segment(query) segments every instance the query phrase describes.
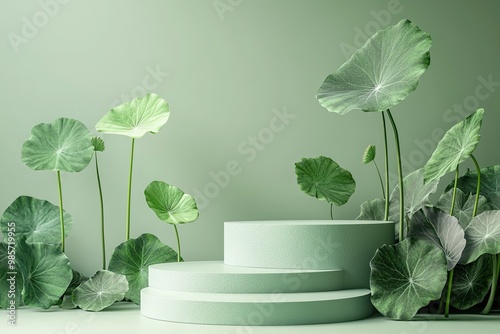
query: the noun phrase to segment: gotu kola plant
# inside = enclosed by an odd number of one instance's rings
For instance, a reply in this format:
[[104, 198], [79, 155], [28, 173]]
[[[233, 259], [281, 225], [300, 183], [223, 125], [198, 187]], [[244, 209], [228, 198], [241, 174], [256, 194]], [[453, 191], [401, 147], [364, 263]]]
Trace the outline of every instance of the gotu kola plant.
[[[500, 192], [494, 176], [487, 185], [488, 191], [481, 191], [483, 184], [478, 164], [472, 153], [480, 139], [478, 134], [483, 114], [482, 108], [448, 131], [425, 167], [403, 177], [398, 132], [389, 108], [398, 103], [416, 88], [419, 77], [429, 65], [431, 38], [406, 19], [377, 33], [336, 72], [327, 77], [317, 94], [318, 101], [330, 111], [344, 114], [352, 109], [361, 109], [368, 112], [381, 112], [382, 116], [386, 151], [384, 200], [374, 200], [363, 203], [359, 219], [389, 219], [399, 223], [399, 243], [395, 245], [385, 245], [378, 250], [370, 263], [372, 271], [370, 282], [373, 304], [383, 315], [396, 319], [404, 320], [411, 319], [418, 310], [434, 300], [440, 300], [444, 294], [445, 313], [448, 314], [450, 304], [458, 309], [466, 309], [480, 303], [490, 290], [490, 297], [483, 313], [487, 313], [494, 299], [498, 278], [498, 254], [500, 250], [500, 215], [495, 211], [485, 211], [488, 202], [497, 203]], [[395, 136], [399, 183], [389, 197], [387, 146], [384, 114], [389, 117]], [[429, 196], [436, 191], [439, 179], [449, 171], [455, 171], [455, 180], [443, 195], [436, 206], [432, 207]], [[476, 170], [476, 178], [466, 175], [464, 180], [458, 177], [458, 165], [469, 157], [473, 160]], [[452, 285], [454, 267], [457, 271], [457, 286]], [[478, 275], [489, 265], [488, 275]], [[370, 162], [373, 155], [369, 152], [366, 162]]]

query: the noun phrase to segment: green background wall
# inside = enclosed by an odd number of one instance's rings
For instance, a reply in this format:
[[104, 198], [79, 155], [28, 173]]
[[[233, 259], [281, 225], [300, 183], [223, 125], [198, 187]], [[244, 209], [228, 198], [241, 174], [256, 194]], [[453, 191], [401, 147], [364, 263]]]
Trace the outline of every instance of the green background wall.
[[[382, 166], [381, 115], [356, 111], [344, 116], [329, 113], [319, 105], [314, 96], [326, 76], [341, 65], [356, 48], [378, 29], [408, 17], [432, 36], [431, 66], [421, 79], [418, 89], [393, 110], [401, 134], [406, 173], [424, 165], [440, 136], [459, 119], [480, 105], [486, 109], [481, 142], [475, 155], [483, 166], [500, 163], [499, 146], [500, 60], [500, 1], [373, 0], [369, 1], [254, 0], [84, 1], [42, 0], [38, 1], [1, 1], [0, 60], [1, 113], [0, 150], [1, 154], [0, 207], [1, 212], [19, 195], [30, 195], [57, 203], [56, 174], [32, 171], [20, 162], [20, 149], [34, 125], [64, 116], [81, 120], [95, 133], [94, 125], [111, 107], [149, 90], [163, 96], [171, 106], [171, 119], [157, 135], [148, 134], [137, 141], [133, 184], [132, 237], [150, 231], [175, 248], [174, 228], [159, 221], [144, 200], [143, 189], [153, 180], [163, 180], [197, 196], [201, 207], [199, 221], [180, 227], [184, 258], [188, 260], [221, 259], [223, 250], [223, 222], [231, 220], [284, 219], [328, 219], [329, 206], [305, 195], [296, 186], [294, 163], [305, 157], [327, 155], [352, 172], [357, 182], [357, 191], [346, 206], [334, 210], [338, 219], [356, 218], [361, 202], [381, 196], [373, 166], [361, 165], [361, 156], [368, 143], [377, 145]], [[94, 168], [93, 163], [80, 174], [63, 174], [64, 207], [74, 218], [73, 230], [67, 241], [67, 253], [75, 268], [91, 275], [100, 265], [99, 210]], [[120, 136], [105, 136], [106, 150], [100, 157], [106, 208], [108, 253], [125, 238], [125, 206], [130, 139]], [[226, 170], [228, 163], [234, 174], [227, 181], [220, 172]]]

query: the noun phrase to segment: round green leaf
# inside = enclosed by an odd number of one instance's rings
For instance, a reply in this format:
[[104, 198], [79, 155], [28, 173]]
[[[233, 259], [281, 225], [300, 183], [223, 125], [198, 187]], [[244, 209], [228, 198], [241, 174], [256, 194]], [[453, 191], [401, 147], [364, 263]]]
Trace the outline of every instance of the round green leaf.
[[475, 149], [480, 139], [479, 133], [484, 113], [484, 109], [479, 109], [447, 131], [437, 146], [424, 168], [424, 179], [426, 183], [440, 178], [450, 171], [455, 171], [458, 165], [467, 159]]
[[427, 241], [412, 238], [408, 238], [395, 245], [385, 245], [378, 249], [370, 263], [371, 269], [370, 285], [372, 293], [372, 302], [379, 312], [387, 317], [399, 320], [410, 320], [420, 308], [428, 305], [430, 301], [439, 299], [447, 279], [447, 264], [445, 255], [441, 250]]
[[392, 107], [402, 101], [413, 91], [417, 88], [419, 78], [430, 65], [430, 55], [429, 51], [432, 43], [430, 36], [413, 23], [407, 20], [402, 20], [397, 24], [383, 29], [370, 38], [363, 47], [355, 52], [350, 59], [335, 72], [327, 77], [315, 96], [321, 105], [329, 111], [344, 114], [354, 109], [359, 109], [372, 112], [380, 112]]
[[431, 207], [424, 207], [413, 215], [410, 222], [410, 227], [408, 237], [426, 240], [432, 243], [444, 251], [447, 259], [447, 268], [449, 272], [456, 266], [460, 259], [466, 244], [464, 236], [464, 231], [456, 218], [437, 208]]
[[61, 250], [60, 245], [52, 245], [40, 243], [28, 244], [22, 238], [17, 240], [16, 245], [16, 259], [18, 268], [18, 272], [22, 275], [23, 281], [22, 298], [23, 302], [26, 306], [47, 309], [56, 304], [64, 293], [72, 280], [73, 275], [69, 260]]
[[170, 115], [168, 103], [156, 94], [147, 94], [145, 97], [137, 98], [113, 108], [107, 114], [106, 113], [96, 125], [96, 130], [105, 133], [124, 135], [133, 138], [141, 138], [146, 132], [157, 133], [160, 129], [167, 121]]
[[342, 168], [334, 161], [328, 157], [320, 156], [316, 158], [304, 158], [295, 164], [295, 169], [298, 184], [301, 190], [307, 194], [320, 200], [325, 200], [330, 203], [340, 206], [346, 203], [355, 190], [356, 184], [350, 172]]
[[465, 237], [467, 241], [460, 263], [464, 264], [471, 263], [484, 254], [490, 254], [494, 255], [500, 253], [500, 210], [489, 210], [491, 211], [486, 211], [474, 217], [471, 221], [469, 225], [465, 230]]
[[126, 278], [124, 275], [105, 270], [100, 270], [92, 277], [75, 289], [72, 294], [74, 303], [82, 309], [88, 311], [100, 311], [108, 307], [114, 303], [123, 299], [128, 289], [128, 283]]
[[91, 140], [92, 144], [94, 148], [94, 151], [98, 152], [102, 152], [105, 150], [105, 146], [104, 141], [102, 138], [98, 137], [92, 137]]
[[125, 297], [131, 300], [136, 304], [140, 304], [140, 290], [148, 286], [148, 266], [153, 264], [177, 261], [177, 254], [172, 248], [162, 243], [156, 236], [146, 233], [135, 239], [130, 239], [117, 246], [109, 262], [108, 270], [121, 274], [126, 276], [129, 285], [129, 289], [125, 295]]
[[71, 172], [78, 172], [84, 169], [90, 162], [93, 156], [94, 148], [91, 142], [91, 136], [89, 131], [85, 125], [77, 120], [65, 118], [60, 118], [49, 124], [43, 123], [33, 127], [30, 138], [23, 143], [21, 160], [30, 168], [36, 170], [45, 170]]
[[488, 293], [492, 282], [493, 268], [493, 256], [485, 254], [472, 263], [465, 265], [458, 264], [454, 270], [453, 282], [450, 302], [453, 307], [462, 310], [468, 309], [483, 301]]
[[[21, 306], [22, 297], [21, 299], [22, 283], [22, 277], [20, 273], [14, 274], [17, 271], [15, 261], [16, 256], [15, 253], [16, 249], [15, 244], [11, 243], [10, 245], [6, 243], [0, 242], [0, 309], [7, 309], [11, 304], [9, 303], [14, 302], [16, 307]], [[12, 296], [11, 287], [13, 287], [15, 292]]]
[[376, 149], [374, 145], [369, 145], [365, 150], [362, 159], [363, 164], [367, 164], [371, 162], [375, 159], [376, 153]]
[[[59, 207], [52, 204], [46, 200], [42, 200], [28, 196], [20, 196], [7, 208], [0, 219], [0, 226], [5, 242], [6, 239], [9, 221], [15, 223], [16, 233], [16, 237], [26, 237], [26, 243], [33, 243], [60, 244], [61, 240], [60, 219]], [[71, 230], [72, 226], [72, 218], [68, 212], [64, 211], [65, 229], [65, 236], [67, 236]]]
[[198, 218], [199, 214], [195, 199], [190, 195], [185, 193], [178, 188], [161, 181], [152, 181], [147, 187], [144, 192], [148, 206], [155, 212], [159, 219], [170, 224], [180, 224], [193, 222]]

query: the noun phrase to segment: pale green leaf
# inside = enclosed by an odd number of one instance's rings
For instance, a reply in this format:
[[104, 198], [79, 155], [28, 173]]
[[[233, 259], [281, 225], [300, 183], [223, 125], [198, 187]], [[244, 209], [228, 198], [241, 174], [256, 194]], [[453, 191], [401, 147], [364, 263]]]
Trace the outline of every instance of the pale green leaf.
[[376, 199], [368, 201], [361, 204], [361, 212], [355, 220], [384, 220], [385, 201], [381, 199]]
[[362, 159], [363, 164], [367, 164], [371, 162], [375, 159], [376, 153], [376, 148], [374, 145], [369, 145], [365, 150]]
[[385, 245], [378, 249], [370, 263], [371, 269], [370, 286], [372, 293], [372, 302], [379, 312], [390, 318], [400, 320], [410, 320], [420, 308], [428, 305], [430, 301], [439, 299], [447, 280], [447, 262], [444, 253], [436, 246], [426, 241], [412, 238], [408, 238], [395, 245]]
[[380, 112], [392, 107], [402, 101], [417, 87], [419, 77], [423, 74], [430, 64], [430, 55], [429, 50], [432, 43], [430, 36], [408, 20], [402, 20], [397, 24], [383, 29], [370, 38], [363, 47], [355, 52], [350, 59], [335, 72], [327, 77], [315, 96], [321, 105], [331, 112], [343, 114], [355, 109], [374, 112]]
[[468, 158], [475, 149], [480, 140], [480, 136], [479, 132], [481, 127], [484, 111], [484, 109], [478, 109], [464, 120], [455, 125], [447, 131], [437, 146], [424, 168], [425, 172], [424, 177], [425, 182], [429, 182], [440, 178], [449, 172], [456, 170], [457, 166]]
[[489, 210], [491, 211], [486, 211], [474, 217], [465, 230], [465, 236], [467, 243], [460, 263], [465, 264], [471, 263], [484, 254], [490, 254], [494, 255], [500, 253], [500, 210]]
[[130, 101], [115, 107], [102, 117], [96, 125], [96, 130], [103, 133], [116, 134], [124, 135], [133, 138], [139, 138], [148, 132], [157, 133], [160, 129], [167, 121], [170, 115], [169, 106], [165, 100], [155, 94], [148, 94], [141, 98], [136, 98]]
[[193, 222], [198, 218], [199, 214], [195, 199], [190, 195], [185, 193], [180, 189], [161, 181], [152, 181], [147, 187], [144, 192], [147, 204], [156, 214], [159, 219], [170, 224], [180, 224]]
[[316, 158], [304, 158], [295, 164], [295, 170], [298, 184], [301, 190], [311, 196], [321, 200], [325, 200], [330, 203], [340, 206], [346, 203], [355, 190], [356, 184], [350, 172], [342, 168], [334, 161], [328, 157], [320, 156]]
[[128, 289], [128, 283], [126, 278], [124, 275], [105, 270], [100, 270], [92, 277], [83, 283], [72, 292], [73, 302], [82, 309], [88, 311], [100, 311], [110, 306], [114, 303], [123, 299]]
[[77, 120], [65, 118], [60, 118], [49, 124], [43, 123], [33, 127], [30, 138], [24, 142], [22, 149], [21, 160], [30, 168], [36, 170], [65, 171], [63, 172], [78, 172], [84, 169], [91, 161], [94, 153], [94, 148], [91, 142], [91, 136], [89, 131], [85, 125]]

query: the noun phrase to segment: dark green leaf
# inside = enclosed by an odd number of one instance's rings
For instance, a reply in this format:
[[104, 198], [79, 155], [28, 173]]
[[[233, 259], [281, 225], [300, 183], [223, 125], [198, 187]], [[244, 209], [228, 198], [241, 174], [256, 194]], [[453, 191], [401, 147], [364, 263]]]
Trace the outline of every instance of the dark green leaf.
[[370, 263], [371, 269], [370, 285], [372, 293], [372, 303], [385, 317], [401, 320], [410, 320], [420, 308], [428, 305], [430, 301], [439, 299], [447, 279], [447, 262], [444, 253], [437, 247], [427, 241], [408, 238], [395, 245], [385, 245], [378, 249]]
[[[38, 199], [28, 196], [20, 196], [7, 208], [0, 219], [0, 228], [6, 242], [7, 231], [9, 222], [15, 223], [16, 234], [17, 238], [26, 237], [26, 243], [33, 243], [59, 244], [61, 241], [60, 218], [59, 207], [54, 205], [47, 201]], [[64, 211], [65, 231], [67, 237], [72, 228], [72, 218], [69, 213]]]
[[94, 151], [99, 152], [103, 152], [105, 149], [105, 144], [103, 139], [99, 137], [95, 137], [95, 136], [91, 138], [92, 144], [94, 148]]
[[47, 309], [56, 304], [64, 293], [72, 280], [72, 270], [68, 259], [61, 249], [60, 245], [52, 245], [39, 243], [33, 244], [27, 244], [23, 238], [17, 240], [16, 245], [16, 260], [18, 263], [18, 272], [22, 275], [23, 281], [22, 299], [24, 304], [30, 307], [38, 307]]
[[329, 158], [322, 156], [315, 158], [304, 158], [295, 164], [295, 170], [297, 177], [297, 181], [299, 186], [302, 191], [311, 196], [321, 200], [325, 200], [330, 203], [340, 206], [346, 203], [355, 190], [356, 184], [350, 172], [340, 167], [336, 162]]
[[148, 286], [148, 266], [153, 264], [177, 261], [177, 253], [171, 248], [160, 241], [155, 235], [145, 233], [136, 239], [130, 239], [116, 247], [114, 252], [110, 260], [108, 269], [113, 272], [125, 275], [129, 284], [129, 289], [126, 294], [125, 297], [131, 300], [136, 304], [140, 304], [140, 290]]
[[493, 266], [492, 255], [483, 255], [470, 264], [464, 265], [459, 264], [455, 267], [453, 281], [451, 299], [451, 305], [456, 308], [462, 310], [468, 309], [483, 301], [489, 292], [492, 280]]
[[430, 55], [429, 50], [432, 44], [430, 36], [408, 20], [402, 20], [396, 25], [390, 26], [378, 32], [367, 41], [365, 45], [354, 53], [350, 59], [335, 72], [327, 77], [315, 96], [321, 105], [329, 111], [344, 114], [357, 108], [365, 111], [383, 111], [394, 106], [406, 98], [417, 87], [419, 78], [428, 67], [430, 62]]

